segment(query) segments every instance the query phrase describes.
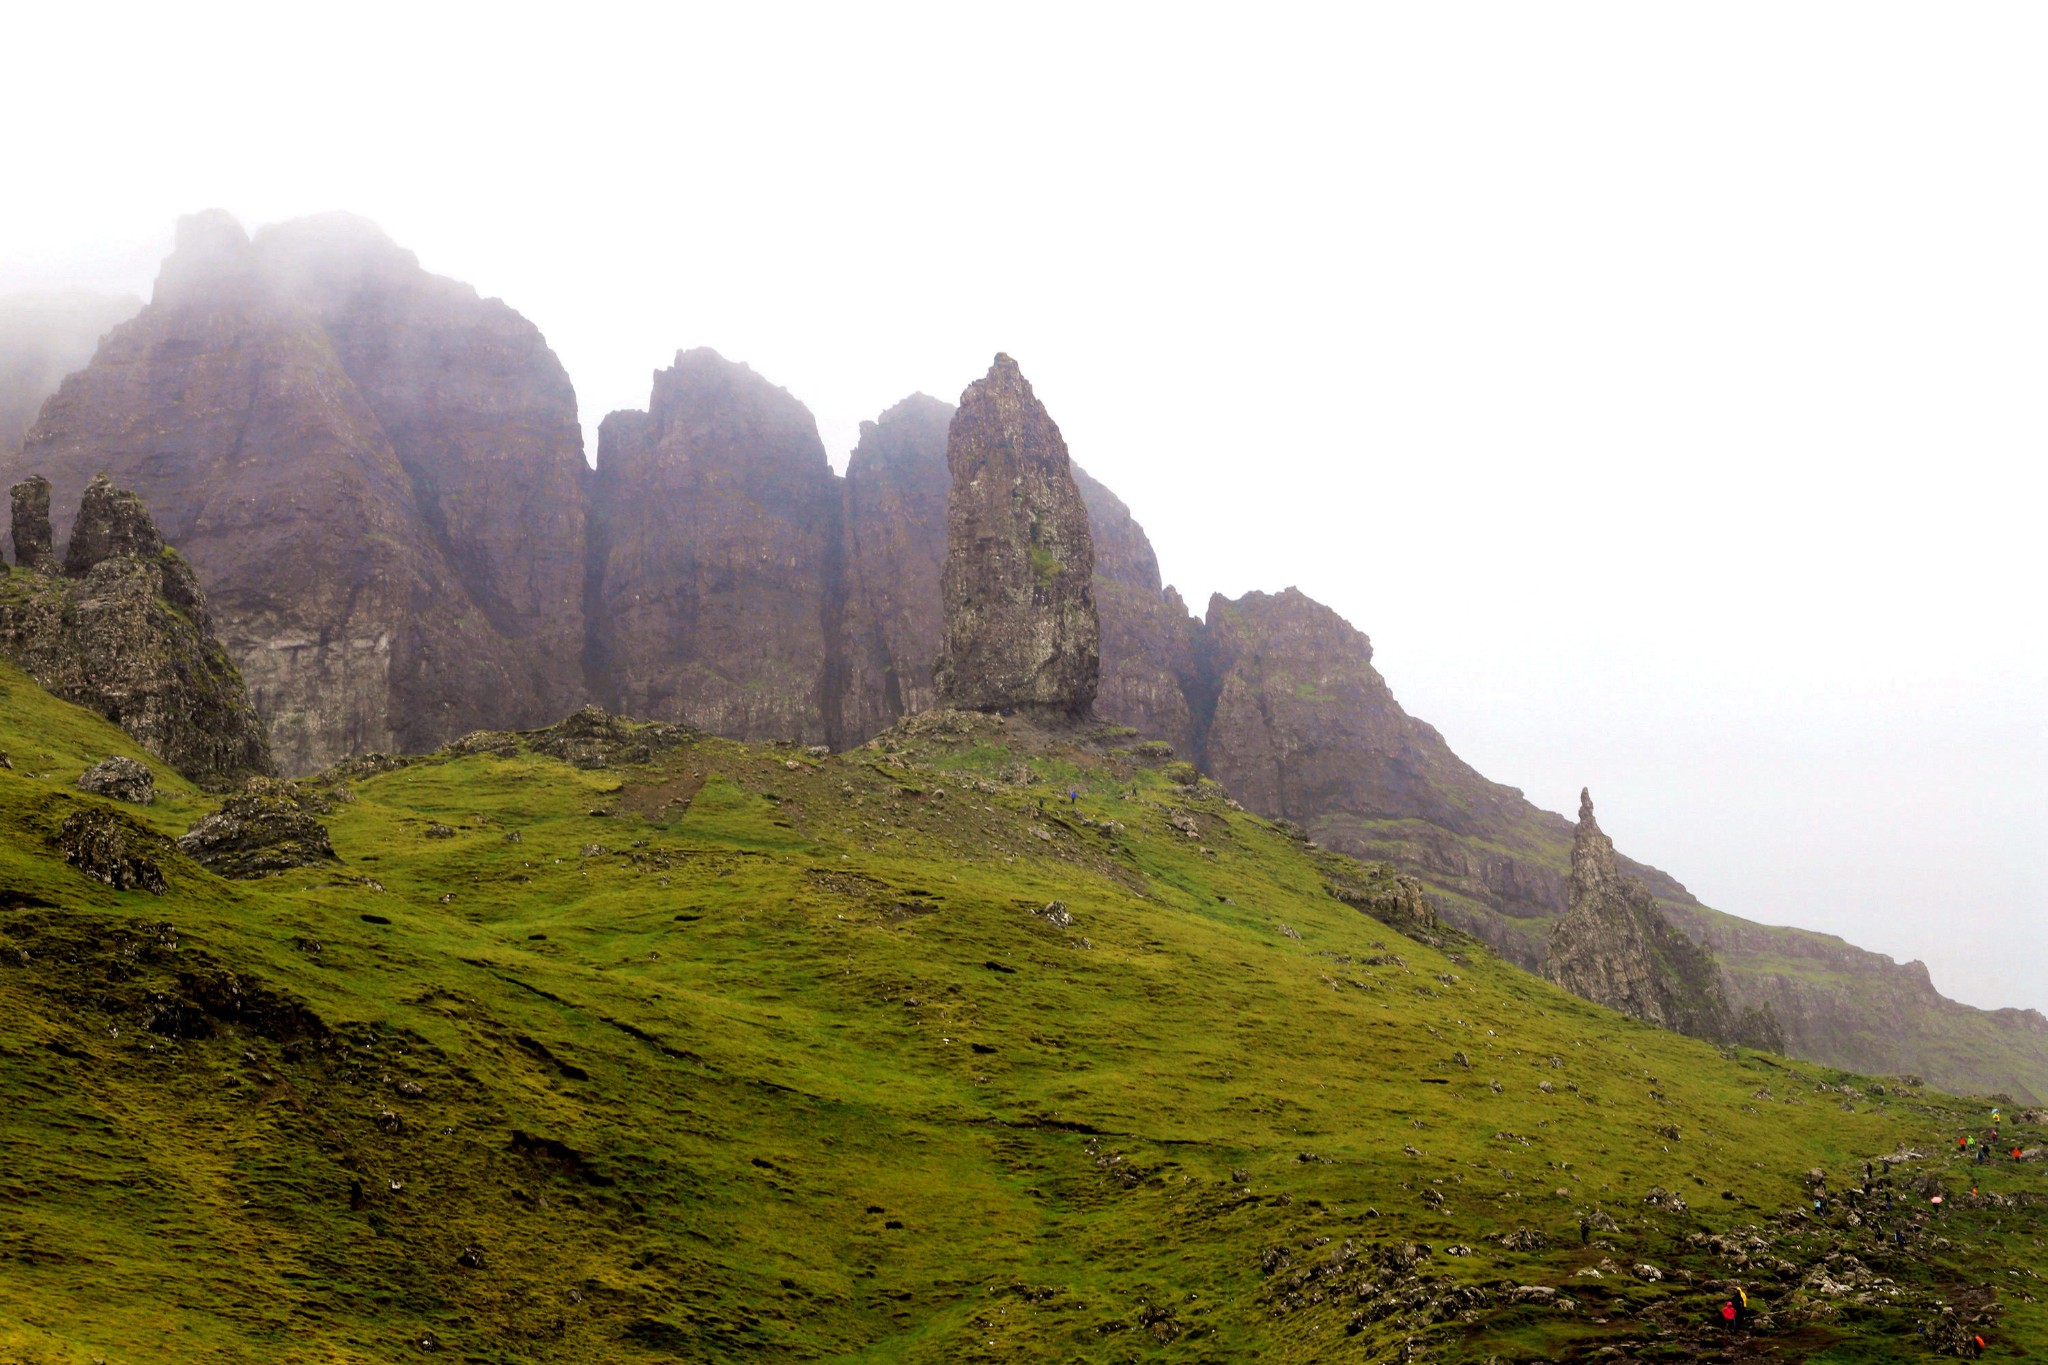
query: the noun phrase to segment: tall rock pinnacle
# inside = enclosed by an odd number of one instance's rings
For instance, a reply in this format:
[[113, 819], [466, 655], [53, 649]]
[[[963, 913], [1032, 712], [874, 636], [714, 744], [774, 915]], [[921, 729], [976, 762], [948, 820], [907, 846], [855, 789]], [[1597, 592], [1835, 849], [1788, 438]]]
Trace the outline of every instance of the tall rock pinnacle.
[[1098, 687], [1100, 630], [1093, 590], [1094, 553], [1087, 510], [1072, 473], [1064, 439], [1013, 359], [998, 353], [988, 375], [968, 387], [949, 426], [947, 453], [951, 484], [947, 510], [948, 548], [941, 579], [945, 630], [934, 680], [940, 705], [979, 710], [1015, 710], [1049, 720], [1088, 715]]
[[1553, 930], [1541, 974], [1575, 994], [1664, 1028], [1717, 1042], [1741, 1042], [1781, 1052], [1784, 1043], [1775, 1020], [1768, 1012], [1747, 1011], [1738, 1017], [1729, 1007], [1721, 968], [1709, 948], [1695, 943], [1666, 920], [1643, 882], [1620, 871], [1613, 844], [1596, 823], [1589, 791], [1583, 790], [1572, 850], [1568, 909]]

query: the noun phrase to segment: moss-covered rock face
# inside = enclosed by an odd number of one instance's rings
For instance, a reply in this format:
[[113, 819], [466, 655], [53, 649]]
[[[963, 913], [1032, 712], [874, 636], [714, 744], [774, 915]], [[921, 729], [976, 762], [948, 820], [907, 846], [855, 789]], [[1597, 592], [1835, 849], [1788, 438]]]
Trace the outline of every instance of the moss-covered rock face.
[[[220, 789], [271, 771], [268, 741], [237, 669], [213, 634], [204, 597], [189, 566], [163, 539], [139, 499], [100, 477], [87, 486], [62, 572], [13, 572], [0, 586], [0, 650], [54, 694], [93, 710], [123, 728], [146, 748], [196, 782]], [[14, 488], [16, 511], [47, 496], [48, 484], [33, 479]], [[17, 544], [21, 543], [22, 516], [16, 515]]]
[[1088, 513], [1074, 478], [1063, 438], [1012, 358], [999, 354], [987, 375], [967, 388], [949, 429], [947, 459], [952, 481], [947, 513], [948, 549], [941, 581], [945, 631], [934, 682], [941, 705], [978, 710], [1017, 710], [1049, 719], [1088, 715], [1098, 691], [1101, 633], [1094, 597], [1095, 560]]

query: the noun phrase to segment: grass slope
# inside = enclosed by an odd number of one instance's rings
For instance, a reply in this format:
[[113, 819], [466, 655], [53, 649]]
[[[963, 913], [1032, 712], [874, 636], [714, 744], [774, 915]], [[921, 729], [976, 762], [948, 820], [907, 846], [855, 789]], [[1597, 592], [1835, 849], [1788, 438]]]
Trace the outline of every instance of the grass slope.
[[[167, 896], [115, 892], [67, 867], [48, 847], [88, 762], [133, 748], [116, 732], [0, 670], [0, 988], [0, 1361], [477, 1361], [1441, 1360], [1911, 1358], [1949, 1305], [2003, 1344], [2048, 1340], [2037, 1288], [2040, 1162], [1960, 1170], [1947, 1145], [1984, 1107], [1661, 1034], [1561, 993], [1458, 935], [1406, 937], [1328, 895], [1326, 879], [1385, 880], [1290, 839], [1173, 765], [984, 718], [927, 716], [842, 757], [686, 736], [632, 768], [578, 769], [500, 736], [390, 768], [365, 763], [326, 786], [340, 865], [235, 884], [172, 856]], [[1869, 1156], [1912, 1149], [1890, 1217], [1810, 1210], [1809, 1167], [1844, 1188]], [[207, 807], [185, 783], [161, 773], [159, 804], [131, 813], [173, 835]], [[1754, 1333], [1722, 1340], [1709, 1315], [1739, 1277], [1767, 1314]]]

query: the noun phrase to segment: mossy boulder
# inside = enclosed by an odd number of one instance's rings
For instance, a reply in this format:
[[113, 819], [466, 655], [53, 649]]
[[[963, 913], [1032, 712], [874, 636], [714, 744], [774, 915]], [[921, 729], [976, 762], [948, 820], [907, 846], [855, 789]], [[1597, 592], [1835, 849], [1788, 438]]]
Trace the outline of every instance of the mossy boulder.
[[257, 781], [245, 791], [228, 798], [219, 809], [196, 823], [178, 842], [178, 847], [201, 865], [227, 878], [245, 879], [260, 877], [295, 868], [339, 861], [333, 849], [327, 828], [314, 815], [325, 810], [325, 803], [291, 783]]
[[80, 790], [133, 804], [151, 804], [155, 795], [154, 774], [148, 766], [131, 758], [114, 756], [95, 764], [82, 773], [75, 784]]

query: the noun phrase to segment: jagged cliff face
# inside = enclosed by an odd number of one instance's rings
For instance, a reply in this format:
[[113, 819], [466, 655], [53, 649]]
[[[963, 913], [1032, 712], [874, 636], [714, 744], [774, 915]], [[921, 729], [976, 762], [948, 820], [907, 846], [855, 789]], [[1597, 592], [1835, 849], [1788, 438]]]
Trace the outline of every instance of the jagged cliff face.
[[64, 377], [87, 364], [103, 334], [141, 309], [142, 300], [132, 297], [75, 292], [0, 297], [0, 458], [16, 451], [46, 399], [55, 392]]
[[[272, 770], [266, 734], [233, 663], [211, 632], [207, 603], [191, 567], [162, 538], [139, 499], [102, 478], [87, 485], [61, 570], [52, 556], [34, 554], [0, 579], [0, 650], [48, 692], [107, 717], [149, 750], [201, 785], [220, 788]], [[51, 541], [48, 482], [33, 478], [11, 490], [12, 527], [17, 547], [47, 546]]]
[[903, 717], [935, 705], [933, 678], [942, 638], [941, 579], [946, 549], [946, 511], [950, 482], [946, 461], [947, 435], [955, 408], [944, 402], [918, 393], [890, 408], [873, 423], [862, 423], [860, 439], [849, 461], [844, 489], [846, 569], [843, 631], [846, 672], [841, 684], [841, 716], [848, 742], [872, 735]]
[[967, 388], [949, 427], [948, 550], [941, 581], [944, 629], [935, 685], [940, 704], [975, 710], [1015, 710], [1050, 719], [1088, 715], [1098, 688], [1100, 629], [1094, 598], [1095, 561], [1087, 511], [1072, 475], [1065, 441], [1012, 358], [999, 354], [987, 375]]
[[1641, 881], [1621, 873], [1612, 843], [1595, 822], [1590, 795], [1583, 793], [1572, 850], [1568, 910], [1554, 925], [1542, 975], [1576, 995], [1664, 1028], [1715, 1041], [1733, 1041], [1734, 1030], [1721, 974], [1711, 954], [1672, 926], [1659, 911], [1649, 890]]
[[[473, 727], [541, 724], [580, 683], [581, 626], [560, 627], [562, 587], [546, 576], [566, 560], [572, 609], [580, 610], [581, 552], [571, 516], [524, 539], [502, 529], [547, 496], [531, 486], [572, 487], [579, 460], [566, 381], [530, 326], [507, 308], [425, 275], [400, 252], [328, 226], [262, 234], [253, 244], [225, 214], [186, 219], [148, 309], [107, 336], [91, 364], [48, 401], [16, 465], [48, 473], [61, 500], [103, 469], [139, 492], [206, 583], [220, 634], [247, 679], [281, 767], [299, 773], [366, 749], [423, 749]], [[494, 384], [496, 412], [551, 412], [527, 445], [508, 451], [464, 435], [462, 403], [441, 408], [435, 394], [467, 392], [465, 373], [496, 338], [546, 372], [526, 402]], [[379, 330], [376, 315], [398, 311], [409, 288], [430, 299], [419, 311], [442, 319]], [[483, 483], [461, 471], [485, 458], [498, 458], [486, 509], [472, 506]], [[424, 376], [409, 397], [393, 371], [409, 363]]]
[[577, 667], [584, 645], [585, 460], [571, 381], [536, 327], [500, 301], [480, 299], [471, 287], [423, 272], [415, 259], [366, 220], [338, 214], [267, 228], [256, 240], [266, 271], [311, 312], [402, 465], [431, 544], [459, 582], [464, 596], [524, 669], [519, 710], [536, 724], [557, 719], [583, 702], [585, 688]]
[[657, 374], [648, 411], [613, 413], [602, 424], [593, 502], [590, 602], [598, 623], [593, 659], [613, 709], [649, 719], [681, 721], [731, 737], [837, 739], [839, 694], [826, 680], [839, 672], [837, 629], [826, 629], [831, 605], [843, 600], [840, 495], [810, 413], [783, 389], [709, 349], [680, 353], [672, 367]]
[[1193, 755], [1198, 742], [1190, 695], [1201, 695], [1196, 644], [1197, 626], [1176, 590], [1163, 586], [1155, 551], [1125, 503], [1076, 465], [1072, 472], [1087, 508], [1094, 551], [1094, 590], [1101, 631], [1099, 684], [1095, 708], [1104, 719], [1136, 728], [1143, 735], [1168, 740], [1179, 753]]

